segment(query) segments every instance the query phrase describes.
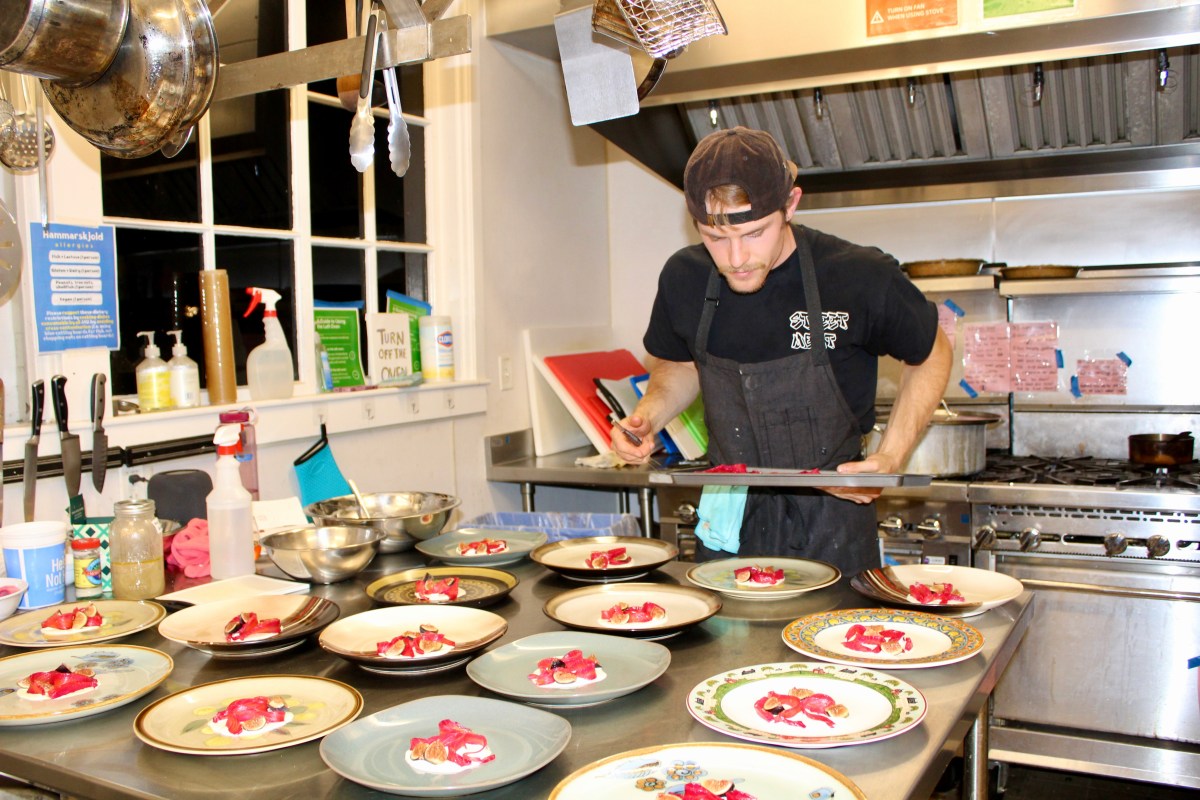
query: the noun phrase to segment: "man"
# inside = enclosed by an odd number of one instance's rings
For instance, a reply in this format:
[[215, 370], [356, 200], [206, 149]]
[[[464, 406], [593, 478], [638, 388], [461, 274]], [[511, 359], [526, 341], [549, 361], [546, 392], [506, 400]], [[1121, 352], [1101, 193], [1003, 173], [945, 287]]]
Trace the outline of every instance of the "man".
[[[904, 276], [893, 257], [789, 222], [801, 199], [795, 168], [769, 133], [740, 127], [713, 133], [699, 143], [685, 168], [683, 193], [703, 244], [684, 248], [671, 257], [663, 269], [644, 344], [650, 358], [649, 388], [623, 425], [643, 439], [636, 447], [614, 426], [614, 450], [628, 463], [646, 463], [656, 445], [652, 436], [703, 392], [711, 462], [778, 468], [836, 470], [843, 474], [899, 472], [937, 405], [948, 380], [953, 349], [937, 324], [936, 308]], [[717, 545], [743, 556], [794, 556], [829, 561], [848, 575], [880, 564], [872, 504], [880, 489], [831, 487], [820, 490], [755, 488], [746, 495], [739, 541]], [[899, 390], [878, 452], [862, 459], [862, 436], [873, 426], [878, 357], [890, 355], [904, 362]], [[700, 532], [697, 561], [722, 556]]]

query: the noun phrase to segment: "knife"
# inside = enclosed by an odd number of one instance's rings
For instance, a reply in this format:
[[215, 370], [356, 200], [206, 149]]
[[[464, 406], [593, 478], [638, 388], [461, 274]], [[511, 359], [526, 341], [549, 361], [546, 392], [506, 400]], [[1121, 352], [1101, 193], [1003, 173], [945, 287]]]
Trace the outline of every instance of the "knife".
[[52, 378], [51, 387], [54, 412], [60, 436], [60, 445], [63, 469], [68, 497], [73, 498], [79, 494], [81, 471], [81, 452], [79, 435], [69, 433], [68, 420], [68, 406], [65, 392], [66, 376], [58, 375]]
[[24, 488], [24, 518], [27, 523], [33, 521], [35, 514], [35, 500], [37, 476], [37, 458], [44, 407], [44, 382], [39, 378], [33, 382], [31, 389], [31, 435], [26, 444], [23, 474]]
[[91, 394], [91, 408], [92, 420], [94, 424], [92, 448], [92, 480], [94, 488], [98, 491], [102, 491], [104, 485], [107, 461], [107, 435], [103, 427], [103, 419], [106, 403], [105, 389], [106, 385], [106, 375], [102, 373], [97, 373], [93, 376]]

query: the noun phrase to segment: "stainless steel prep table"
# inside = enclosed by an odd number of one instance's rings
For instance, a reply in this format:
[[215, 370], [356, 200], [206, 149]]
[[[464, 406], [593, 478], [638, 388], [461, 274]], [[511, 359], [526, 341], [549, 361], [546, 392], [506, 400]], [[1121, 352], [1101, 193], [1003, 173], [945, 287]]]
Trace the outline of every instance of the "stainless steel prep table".
[[[111, 712], [74, 721], [0, 729], [0, 772], [80, 798], [190, 800], [249, 796], [259, 800], [290, 798], [380, 798], [389, 796], [345, 780], [324, 766], [317, 741], [256, 755], [205, 757], [169, 753], [143, 744], [131, 733], [132, 722], [141, 708], [173, 691], [223, 678], [280, 673], [319, 675], [351, 684], [365, 696], [364, 716], [418, 697], [437, 694], [490, 695], [467, 678], [463, 668], [423, 677], [389, 677], [368, 673], [320, 649], [314, 640], [286, 653], [249, 660], [216, 660], [147, 631], [117, 641], [162, 649], [176, 661], [169, 680], [147, 696]], [[550, 765], [512, 785], [470, 797], [504, 800], [544, 799], [561, 779], [597, 759], [633, 748], [680, 741], [737, 741], [694, 722], [685, 707], [686, 696], [701, 680], [728, 669], [759, 663], [805, 660], [782, 642], [780, 631], [793, 619], [810, 613], [871, 605], [842, 583], [791, 599], [765, 603], [725, 599], [720, 614], [662, 643], [672, 651], [672, 664], [661, 678], [635, 693], [598, 706], [557, 712], [574, 728], [569, 746]], [[860, 745], [800, 752], [849, 776], [871, 800], [927, 799], [959, 743], [973, 730], [986, 753], [986, 724], [972, 727], [1031, 621], [1033, 596], [1028, 591], [1014, 601], [968, 620], [983, 632], [986, 644], [979, 655], [948, 666], [895, 671], [897, 675], [921, 690], [928, 700], [928, 715], [916, 729], [890, 739]], [[495, 646], [560, 626], [542, 613], [542, 605], [556, 593], [580, 586], [527, 561], [508, 567], [521, 581], [509, 597], [489, 608], [509, 620], [509, 631]], [[313, 588], [313, 593], [338, 602], [344, 616], [376, 607], [362, 589], [380, 576], [423, 563], [418, 553], [379, 556], [366, 572], [351, 581]], [[672, 562], [651, 575], [655, 581], [686, 583], [686, 563]], [[22, 651], [3, 647], [3, 656]]]

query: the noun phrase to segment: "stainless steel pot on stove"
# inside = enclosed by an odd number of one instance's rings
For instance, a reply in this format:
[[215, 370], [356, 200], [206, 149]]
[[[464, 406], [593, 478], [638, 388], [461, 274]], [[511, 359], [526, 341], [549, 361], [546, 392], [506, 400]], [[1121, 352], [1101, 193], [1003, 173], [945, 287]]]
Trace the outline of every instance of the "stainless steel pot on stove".
[[102, 75], [114, 59], [126, 30], [130, 9], [130, 0], [0, 0], [0, 68], [74, 85], [89, 83]]
[[[900, 471], [907, 473], [948, 477], [971, 475], [984, 469], [986, 461], [986, 427], [1001, 420], [999, 415], [981, 412], [955, 413], [945, 409], [935, 411], [929, 425]], [[887, 422], [887, 417], [882, 417], [865, 438], [865, 453], [870, 454], [878, 451]]]

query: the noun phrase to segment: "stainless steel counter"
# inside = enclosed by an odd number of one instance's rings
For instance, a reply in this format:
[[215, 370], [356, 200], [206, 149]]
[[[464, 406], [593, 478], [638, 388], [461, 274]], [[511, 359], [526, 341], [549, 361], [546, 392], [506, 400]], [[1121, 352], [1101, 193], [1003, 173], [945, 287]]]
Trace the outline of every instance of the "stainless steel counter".
[[[317, 741], [257, 755], [202, 757], [165, 752], [142, 744], [130, 731], [135, 717], [150, 702], [183, 688], [224, 678], [280, 673], [319, 675], [351, 684], [365, 696], [364, 716], [419, 697], [440, 694], [491, 695], [468, 679], [463, 668], [428, 676], [408, 678], [371, 674], [322, 651], [313, 640], [288, 653], [249, 660], [218, 660], [162, 638], [152, 629], [119, 641], [163, 650], [175, 660], [175, 670], [162, 686], [134, 703], [94, 717], [45, 725], [0, 729], [0, 772], [77, 798], [191, 800], [248, 796], [260, 800], [291, 798], [381, 798], [387, 796], [341, 778], [323, 765]], [[766, 603], [728, 600], [718, 615], [662, 643], [672, 651], [672, 664], [663, 676], [638, 692], [595, 707], [559, 711], [574, 727], [568, 748], [548, 766], [512, 785], [474, 796], [494, 800], [533, 800], [547, 797], [558, 781], [594, 760], [633, 748], [673, 742], [733, 740], [695, 722], [684, 707], [687, 693], [702, 680], [720, 672], [751, 664], [805, 660], [784, 644], [779, 633], [791, 620], [809, 613], [868, 605], [843, 582], [793, 599]], [[981, 710], [1031, 621], [1033, 598], [1029, 591], [1014, 601], [968, 621], [985, 634], [983, 652], [958, 664], [895, 673], [925, 694], [930, 711], [918, 728], [888, 740], [831, 749], [806, 750], [803, 754], [845, 773], [873, 800], [927, 800], [940, 775]], [[542, 604], [559, 592], [580, 586], [527, 561], [507, 568], [521, 580], [511, 596], [489, 609], [505, 617], [511, 627], [495, 647], [537, 632], [561, 628], [542, 613]], [[314, 588], [312, 593], [336, 601], [345, 616], [375, 607], [362, 588], [377, 577], [424, 562], [417, 553], [381, 556], [355, 580]], [[652, 574], [655, 581], [683, 583], [688, 564], [675, 562]], [[2, 656], [20, 652], [3, 647]]]

